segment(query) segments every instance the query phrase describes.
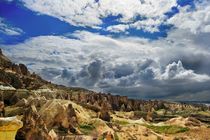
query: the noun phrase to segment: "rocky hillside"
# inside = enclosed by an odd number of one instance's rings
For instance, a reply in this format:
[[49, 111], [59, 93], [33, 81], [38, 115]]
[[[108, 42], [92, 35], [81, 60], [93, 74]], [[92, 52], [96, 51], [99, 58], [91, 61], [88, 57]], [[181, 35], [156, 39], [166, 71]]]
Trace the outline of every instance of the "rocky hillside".
[[37, 89], [44, 84], [48, 83], [40, 78], [42, 77], [40, 77], [34, 73], [31, 74], [28, 70], [26, 66], [23, 64], [15, 64], [10, 61], [7, 57], [3, 55], [2, 51], [0, 49], [0, 84], [3, 85], [7, 86], [11, 86], [17, 89]]
[[[156, 100], [147, 101], [130, 99], [124, 96], [114, 96], [110, 94], [98, 93], [80, 88], [66, 87], [53, 84], [44, 80], [34, 73], [30, 73], [24, 64], [14, 64], [0, 51], [0, 98], [2, 101], [0, 107], [1, 116], [8, 117], [17, 116], [23, 123], [23, 127], [17, 131], [16, 139], [39, 140], [54, 140], [63, 139], [67, 140], [76, 139], [82, 139], [86, 140], [99, 139], [117, 140], [132, 139], [154, 140], [159, 139], [190, 139], [194, 138], [199, 139], [210, 139], [209, 135], [210, 131], [209, 125], [210, 123], [210, 114], [209, 107], [202, 105], [182, 104]], [[193, 133], [195, 131], [200, 133]]]

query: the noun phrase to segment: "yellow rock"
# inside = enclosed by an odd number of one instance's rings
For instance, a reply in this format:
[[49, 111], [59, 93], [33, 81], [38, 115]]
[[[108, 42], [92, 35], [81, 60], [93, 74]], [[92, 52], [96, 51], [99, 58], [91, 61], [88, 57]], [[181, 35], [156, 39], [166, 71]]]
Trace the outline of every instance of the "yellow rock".
[[18, 121], [17, 117], [4, 117], [0, 118], [0, 140], [15, 140], [15, 137], [18, 129], [20, 129], [23, 125], [23, 124], [19, 119]]

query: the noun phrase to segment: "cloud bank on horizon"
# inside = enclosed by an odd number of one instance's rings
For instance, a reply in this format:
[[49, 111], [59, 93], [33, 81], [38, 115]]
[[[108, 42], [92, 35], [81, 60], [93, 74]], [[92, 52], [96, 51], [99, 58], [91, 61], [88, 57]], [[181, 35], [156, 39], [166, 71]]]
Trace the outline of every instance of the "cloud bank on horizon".
[[209, 69], [210, 65], [208, 61], [210, 57], [210, 0], [162, 0], [158, 1], [154, 0], [124, 0], [120, 1], [114, 0], [82, 0], [78, 1], [68, 0], [4, 0], [0, 5], [0, 46], [10, 58], [16, 62], [24, 63], [33, 71], [39, 74], [44, 78], [58, 84], [62, 84], [68, 86], [78, 86], [99, 91], [129, 96], [133, 98], [158, 99], [187, 100], [210, 100], [210, 73]]

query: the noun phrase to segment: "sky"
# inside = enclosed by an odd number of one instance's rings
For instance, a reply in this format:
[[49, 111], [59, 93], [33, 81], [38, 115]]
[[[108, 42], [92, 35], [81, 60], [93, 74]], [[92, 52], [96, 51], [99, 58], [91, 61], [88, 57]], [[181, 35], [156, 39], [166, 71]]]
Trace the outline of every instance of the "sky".
[[81, 87], [97, 91], [126, 96], [131, 98], [146, 99], [160, 99], [190, 101], [210, 101], [210, 95], [210, 0], [104, 0], [0, 0], [0, 47], [7, 56], [15, 63], [23, 63], [32, 71], [38, 74], [47, 80], [57, 84], [68, 86]]

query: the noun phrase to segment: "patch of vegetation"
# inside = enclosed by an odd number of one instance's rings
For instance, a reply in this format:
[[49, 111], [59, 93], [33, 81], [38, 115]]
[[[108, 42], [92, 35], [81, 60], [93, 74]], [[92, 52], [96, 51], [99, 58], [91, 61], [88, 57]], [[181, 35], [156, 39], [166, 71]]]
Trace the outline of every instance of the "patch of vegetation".
[[201, 111], [199, 112], [198, 113], [198, 114], [206, 116], [210, 116], [210, 112], [208, 111]]
[[157, 133], [173, 134], [180, 133], [184, 132], [189, 131], [189, 128], [185, 127], [178, 126], [172, 125], [158, 126], [150, 125], [146, 125], [147, 128], [151, 129]]
[[115, 132], [114, 134], [114, 140], [119, 140], [119, 138], [117, 134]]
[[78, 127], [80, 127], [81, 132], [87, 135], [91, 133], [95, 128], [93, 125], [89, 124], [82, 124]]
[[128, 121], [122, 120], [116, 120], [114, 121], [116, 124], [123, 125], [128, 125], [130, 123]]

